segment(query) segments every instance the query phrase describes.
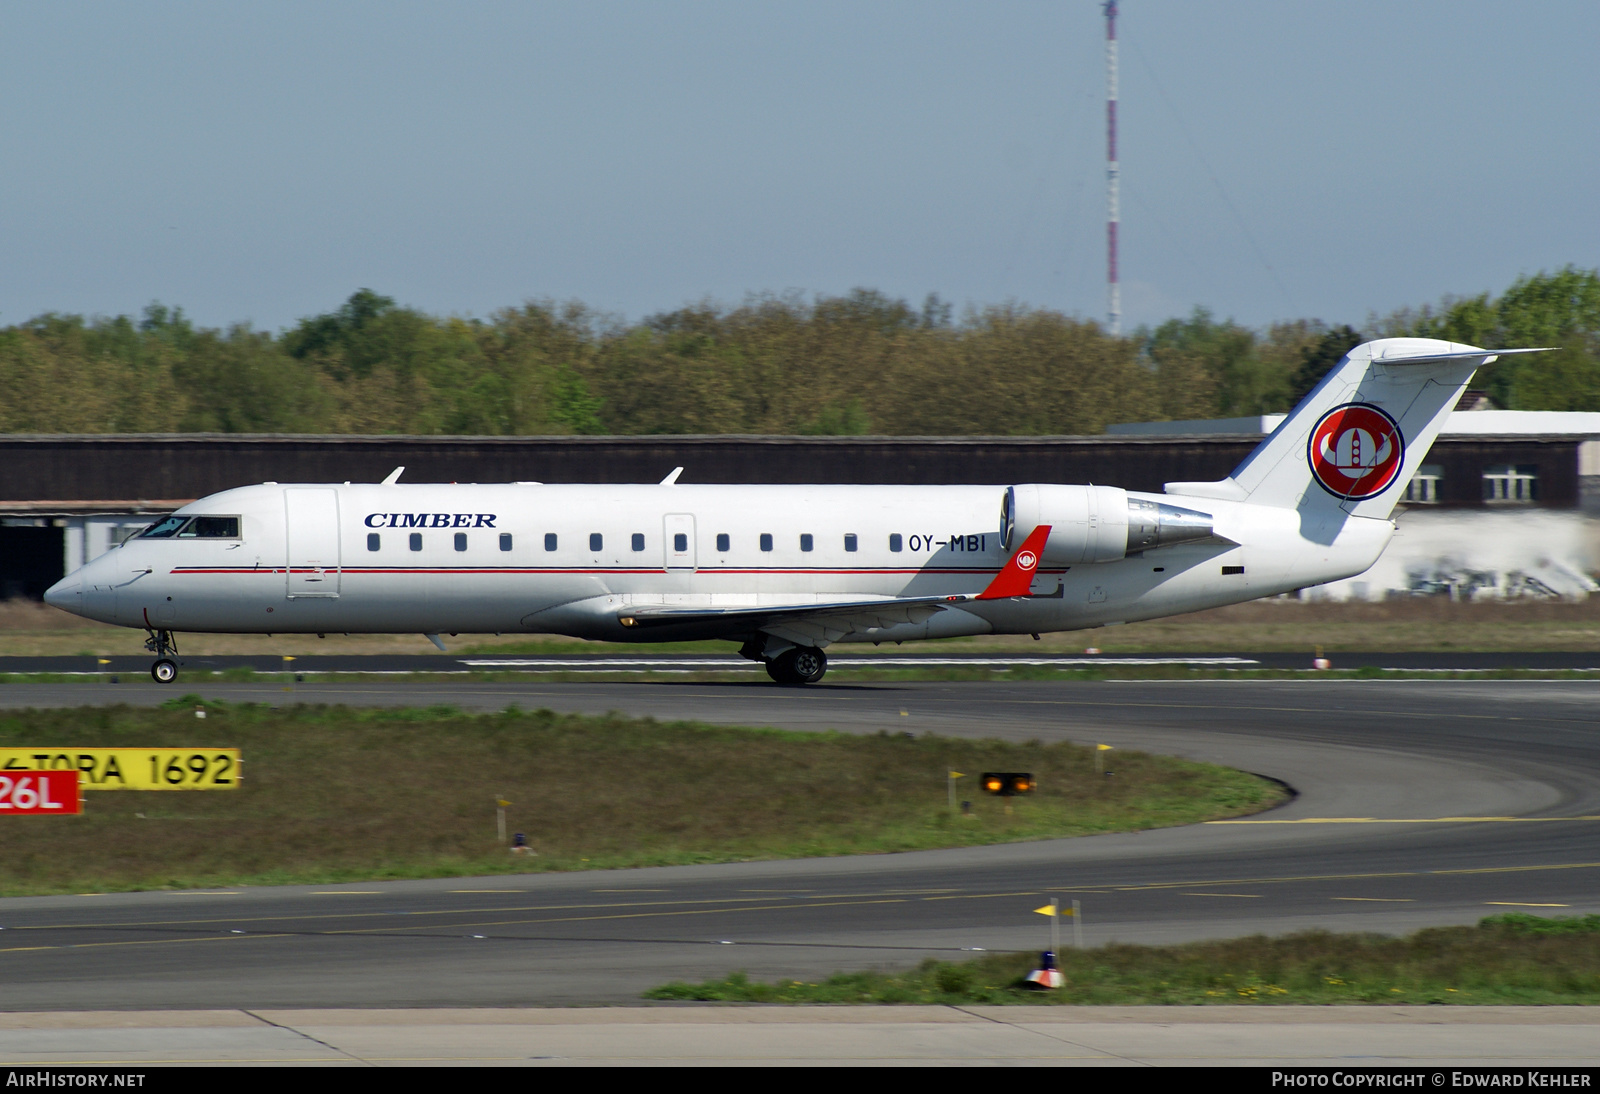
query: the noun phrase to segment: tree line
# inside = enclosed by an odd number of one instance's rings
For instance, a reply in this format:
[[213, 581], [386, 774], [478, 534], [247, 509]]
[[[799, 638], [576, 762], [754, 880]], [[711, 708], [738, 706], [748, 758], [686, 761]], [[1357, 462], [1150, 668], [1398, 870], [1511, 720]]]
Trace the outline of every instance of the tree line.
[[1498, 406], [1509, 409], [1600, 410], [1600, 271], [1569, 268], [1522, 278], [1501, 294], [1458, 298], [1369, 318], [1361, 328], [1301, 318], [1254, 330], [1197, 308], [1190, 316], [1114, 338], [1098, 324], [1045, 309], [1010, 304], [955, 311], [934, 295], [919, 307], [865, 288], [838, 297], [755, 296], [736, 306], [702, 303], [627, 323], [577, 303], [529, 302], [482, 319], [434, 316], [363, 288], [336, 309], [274, 334], [241, 324], [225, 329], [196, 327], [180, 309], [152, 303], [138, 319], [49, 313], [0, 330], [0, 433], [204, 432], [534, 435], [699, 433], [951, 435], [1096, 434], [1112, 422], [1241, 416], [1288, 410], [1351, 347], [1371, 337], [1414, 335], [1495, 347], [1560, 346], [1559, 352], [1505, 359], [1478, 378]]

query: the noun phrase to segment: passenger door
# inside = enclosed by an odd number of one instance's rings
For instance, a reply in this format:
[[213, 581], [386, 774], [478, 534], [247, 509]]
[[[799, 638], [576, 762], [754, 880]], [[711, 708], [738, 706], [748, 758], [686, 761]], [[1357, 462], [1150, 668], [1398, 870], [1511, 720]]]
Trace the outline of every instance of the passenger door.
[[338, 496], [336, 490], [321, 488], [291, 488], [285, 490], [287, 550], [287, 581], [286, 594], [289, 598], [306, 597], [338, 597], [341, 573]]

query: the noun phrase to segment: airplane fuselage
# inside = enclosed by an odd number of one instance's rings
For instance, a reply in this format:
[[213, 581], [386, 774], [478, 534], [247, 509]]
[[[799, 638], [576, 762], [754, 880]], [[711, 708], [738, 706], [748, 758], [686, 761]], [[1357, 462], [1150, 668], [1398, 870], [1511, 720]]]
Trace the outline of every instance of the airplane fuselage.
[[[465, 632], [550, 633], [619, 642], [746, 636], [739, 625], [700, 619], [641, 628], [625, 625], [630, 608], [718, 609], [980, 593], [1009, 557], [1000, 518], [1005, 486], [840, 486], [267, 484], [226, 491], [182, 507], [173, 517], [221, 518], [162, 538], [138, 537], [94, 561], [52, 591], [51, 602], [103, 622], [167, 631], [251, 633]], [[1100, 561], [1041, 561], [1027, 596], [963, 602], [919, 620], [851, 630], [834, 641], [895, 641], [977, 634], [1057, 631], [1149, 618], [1244, 601], [1358, 574], [1375, 562], [1394, 526], [1386, 519], [1348, 518], [1326, 536], [1309, 535], [1297, 511], [1228, 501], [1129, 492], [1127, 500], [1205, 509], [1215, 535]]]

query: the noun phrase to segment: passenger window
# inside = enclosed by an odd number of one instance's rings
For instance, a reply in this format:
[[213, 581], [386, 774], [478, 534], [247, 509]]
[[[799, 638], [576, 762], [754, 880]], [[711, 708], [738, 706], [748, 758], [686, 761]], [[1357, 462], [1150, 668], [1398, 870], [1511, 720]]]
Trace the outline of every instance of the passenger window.
[[805, 533], [800, 535], [800, 548], [802, 552], [811, 552], [813, 549], [813, 534]]
[[889, 535], [889, 551], [897, 553], [903, 551], [903, 540], [901, 534], [897, 533]]
[[596, 553], [603, 551], [603, 535], [600, 533], [591, 533], [589, 537], [589, 550]]
[[716, 550], [724, 554], [730, 550], [730, 538], [728, 534], [724, 533], [719, 533], [716, 538]]
[[422, 550], [422, 537], [421, 533], [414, 532], [409, 535], [409, 547], [411, 551], [418, 552]]
[[687, 552], [688, 548], [688, 536], [684, 533], [676, 533], [674, 536], [674, 552], [681, 553]]
[[380, 534], [375, 532], [367, 534], [367, 549], [372, 552], [379, 551], [381, 546], [381, 538]]
[[553, 552], [557, 550], [558, 538], [556, 533], [546, 533], [544, 536], [544, 549], [548, 552]]
[[773, 536], [769, 533], [762, 533], [759, 538], [759, 542], [760, 550], [764, 552], [771, 552], [773, 549]]
[[631, 539], [631, 547], [634, 552], [641, 552], [645, 550], [645, 536], [641, 533], [633, 533]]
[[499, 537], [499, 547], [502, 552], [508, 552], [512, 550], [513, 546], [513, 538], [511, 533], [501, 533]]
[[458, 552], [463, 552], [467, 550], [467, 534], [463, 532], [457, 532], [454, 536], [454, 549]]
[[848, 552], [857, 552], [858, 542], [856, 534], [845, 534], [844, 539], [844, 549]]

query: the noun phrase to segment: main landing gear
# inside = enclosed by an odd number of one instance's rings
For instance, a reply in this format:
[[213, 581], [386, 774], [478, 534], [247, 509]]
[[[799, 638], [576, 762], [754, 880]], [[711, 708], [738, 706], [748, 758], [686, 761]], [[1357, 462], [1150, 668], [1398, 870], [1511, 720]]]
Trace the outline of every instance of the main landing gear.
[[826, 671], [827, 659], [822, 649], [811, 647], [793, 647], [765, 663], [769, 675], [775, 682], [785, 685], [799, 685], [816, 683], [822, 679]]
[[178, 666], [174, 659], [178, 654], [174, 633], [166, 630], [151, 630], [145, 644], [146, 649], [157, 655], [157, 659], [151, 667], [150, 672], [153, 679], [158, 683], [164, 684], [173, 682], [178, 674]]

